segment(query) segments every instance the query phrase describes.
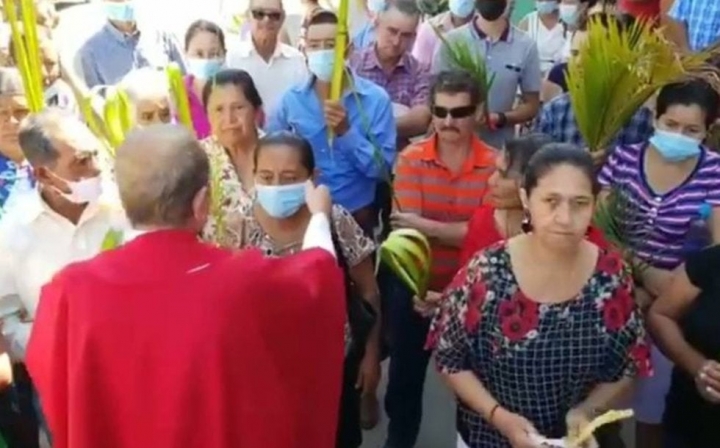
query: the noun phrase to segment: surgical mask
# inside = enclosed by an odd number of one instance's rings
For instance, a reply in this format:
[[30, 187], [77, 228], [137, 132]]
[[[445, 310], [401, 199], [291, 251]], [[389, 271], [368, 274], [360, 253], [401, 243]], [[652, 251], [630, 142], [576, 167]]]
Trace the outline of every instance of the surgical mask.
[[256, 199], [262, 208], [272, 217], [278, 219], [282, 219], [287, 218], [295, 214], [305, 203], [305, 182], [287, 185], [255, 185]]
[[550, 14], [558, 10], [559, 4], [555, 1], [536, 1], [536, 9], [539, 15], [545, 15]]
[[387, 7], [387, 1], [385, 0], [368, 0], [367, 5], [368, 10], [372, 13], [377, 14], [383, 12]]
[[329, 82], [332, 78], [334, 63], [334, 59], [335, 49], [324, 49], [322, 50], [312, 50], [307, 52], [307, 62], [309, 71], [319, 79], [324, 82]]
[[479, 14], [486, 20], [490, 22], [496, 21], [501, 18], [508, 8], [507, 7], [507, 0], [479, 0], [476, 4], [476, 8]]
[[578, 19], [578, 5], [559, 4], [559, 15], [562, 22], [569, 26], [576, 26]]
[[223, 59], [219, 58], [211, 59], [191, 58], [187, 58], [186, 63], [188, 73], [197, 78], [204, 80], [210, 79], [221, 70], [224, 63]]
[[135, 22], [135, 6], [132, 1], [116, 2], [105, 1], [104, 5], [107, 18], [110, 20], [120, 22]]
[[70, 181], [53, 174], [56, 177], [66, 183], [71, 192], [69, 194], [63, 192], [56, 188], [59, 194], [69, 201], [75, 204], [83, 204], [96, 202], [102, 194], [102, 180], [99, 175], [94, 177], [82, 179], [78, 181]]
[[700, 155], [701, 149], [701, 140], [676, 133], [657, 129], [649, 140], [650, 144], [657, 149], [657, 150], [664, 159], [671, 162], [676, 162]]
[[449, 9], [451, 13], [456, 17], [465, 18], [470, 16], [474, 12], [475, 4], [474, 0], [449, 0]]

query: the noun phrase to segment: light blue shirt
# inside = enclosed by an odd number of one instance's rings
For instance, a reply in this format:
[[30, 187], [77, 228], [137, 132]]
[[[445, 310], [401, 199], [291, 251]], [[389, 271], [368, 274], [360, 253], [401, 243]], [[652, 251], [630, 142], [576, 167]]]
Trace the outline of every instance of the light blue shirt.
[[319, 181], [330, 189], [334, 202], [353, 212], [373, 203], [377, 184], [387, 179], [396, 157], [396, 126], [390, 98], [384, 90], [370, 81], [352, 74], [354, 94], [352, 88], [346, 91], [341, 100], [348, 117], [349, 129], [343, 136], [335, 136], [330, 147], [322, 105], [313, 88], [314, 79], [292, 87], [281, 98], [276, 109], [271, 113], [267, 126], [267, 132], [289, 130], [308, 140], [312, 146], [316, 164], [320, 172]]
[[352, 41], [353, 46], [355, 50], [360, 50], [371, 45], [375, 42], [376, 38], [376, 34], [374, 25], [370, 20], [353, 36]]
[[674, 20], [684, 23], [687, 29], [688, 41], [691, 51], [700, 51], [710, 46], [720, 39], [720, 2], [717, 0], [675, 0], [668, 14]]
[[167, 33], [159, 31], [139, 31], [132, 35], [127, 35], [118, 30], [108, 22], [83, 45], [79, 51], [83, 74], [86, 85], [91, 88], [97, 85], [115, 85], [131, 70], [145, 67], [164, 68], [171, 62], [177, 62], [184, 72], [184, 65], [181, 51], [175, 39]]

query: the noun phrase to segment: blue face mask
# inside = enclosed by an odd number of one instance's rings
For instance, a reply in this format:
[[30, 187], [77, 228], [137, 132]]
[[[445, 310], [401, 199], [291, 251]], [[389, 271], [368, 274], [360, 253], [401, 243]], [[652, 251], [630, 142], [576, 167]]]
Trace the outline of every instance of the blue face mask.
[[135, 22], [135, 6], [132, 1], [118, 2], [105, 1], [104, 5], [107, 18], [112, 21], [123, 22]]
[[287, 218], [295, 214], [305, 203], [305, 182], [301, 183], [286, 185], [255, 185], [257, 200], [261, 207], [272, 217], [278, 219], [282, 219]]
[[212, 77], [222, 69], [224, 63], [223, 59], [218, 58], [214, 59], [187, 58], [186, 65], [188, 73], [197, 78], [204, 80], [210, 79]]
[[577, 5], [559, 4], [559, 12], [560, 18], [562, 22], [569, 26], [576, 26], [578, 19], [578, 9]]
[[368, 0], [367, 5], [367, 6], [369, 12], [377, 14], [383, 12], [387, 7], [387, 1], [385, 0]]
[[456, 17], [462, 18], [466, 18], [470, 16], [474, 12], [475, 8], [475, 4], [474, 0], [449, 0], [449, 9], [451, 13]]
[[308, 68], [310, 72], [323, 82], [327, 82], [331, 81], [333, 71], [335, 50], [331, 49], [325, 49], [321, 50], [309, 50], [307, 53], [307, 58]]
[[681, 134], [657, 129], [649, 140], [649, 143], [656, 149], [665, 160], [673, 162], [680, 161], [700, 155], [701, 150], [701, 141]]
[[550, 14], [558, 10], [559, 6], [557, 2], [553, 0], [549, 1], [536, 1], [536, 9], [539, 15], [545, 15]]

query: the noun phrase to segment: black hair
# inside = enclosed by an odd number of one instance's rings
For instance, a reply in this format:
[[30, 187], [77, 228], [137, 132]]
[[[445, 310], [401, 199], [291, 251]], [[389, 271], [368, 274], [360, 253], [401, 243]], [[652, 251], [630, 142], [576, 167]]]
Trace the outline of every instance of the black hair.
[[504, 154], [507, 165], [507, 170], [522, 175], [526, 172], [529, 162], [532, 157], [540, 148], [553, 142], [551, 137], [542, 133], [531, 133], [515, 138], [509, 139], [505, 144]]
[[301, 165], [312, 175], [315, 169], [315, 162], [313, 150], [308, 140], [296, 134], [289, 131], [280, 131], [266, 135], [259, 139], [253, 155], [253, 161], [254, 169], [256, 172], [259, 156], [262, 150], [268, 146], [284, 145], [289, 147], [298, 152], [299, 152]]
[[591, 155], [586, 151], [575, 145], [566, 143], [550, 143], [540, 148], [530, 159], [524, 174], [523, 187], [529, 196], [540, 180], [556, 167], [563, 165], [569, 165], [579, 170], [584, 173], [591, 185], [593, 195], [597, 195], [601, 189], [596, 177], [596, 169]]
[[705, 123], [708, 128], [712, 126], [718, 115], [718, 110], [720, 106], [720, 99], [718, 94], [707, 82], [700, 80], [691, 80], [669, 84], [661, 88], [656, 100], [656, 119], [665, 114], [670, 107], [676, 105], [682, 105], [686, 106], [695, 105], [699, 107], [705, 114]]
[[213, 34], [218, 38], [221, 48], [224, 52], [226, 51], [225, 36], [223, 31], [216, 23], [205, 20], [196, 20], [189, 26], [185, 34], [184, 42], [186, 51], [187, 51], [193, 38], [200, 32], [207, 32]]
[[450, 71], [441, 71], [433, 80], [429, 97], [431, 105], [434, 105], [435, 97], [438, 93], [449, 93], [451, 94], [466, 93], [470, 95], [472, 105], [479, 105], [484, 99], [484, 98], [478, 83], [469, 72], [461, 70], [454, 70]]
[[215, 88], [229, 85], [233, 85], [241, 89], [244, 95], [251, 104], [257, 109], [263, 106], [262, 100], [251, 76], [246, 71], [237, 69], [223, 69], [207, 81], [202, 91], [202, 100], [205, 111], [207, 114], [208, 102], [210, 95]]
[[310, 16], [307, 22], [307, 28], [313, 25], [330, 24], [338, 24], [339, 22], [337, 15], [333, 12], [325, 9], [321, 9], [314, 13]]

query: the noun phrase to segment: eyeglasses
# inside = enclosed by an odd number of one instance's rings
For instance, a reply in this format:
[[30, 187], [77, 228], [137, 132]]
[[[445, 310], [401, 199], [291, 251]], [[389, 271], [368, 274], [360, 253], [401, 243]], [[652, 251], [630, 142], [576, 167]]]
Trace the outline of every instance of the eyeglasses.
[[256, 20], [261, 21], [267, 17], [270, 21], [274, 21], [276, 22], [281, 20], [282, 16], [282, 12], [273, 11], [253, 10], [251, 11], [252, 17]]
[[476, 106], [469, 105], [453, 108], [449, 108], [438, 106], [432, 106], [432, 113], [435, 117], [443, 119], [449, 116], [454, 119], [466, 118], [474, 114], [476, 110]]

